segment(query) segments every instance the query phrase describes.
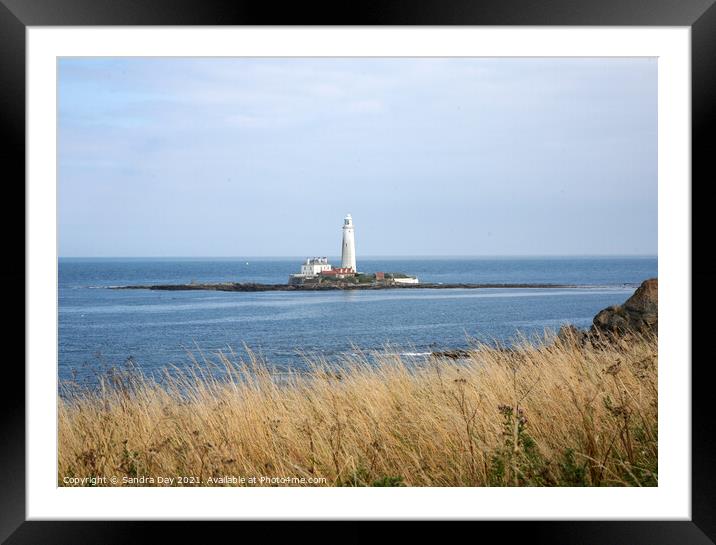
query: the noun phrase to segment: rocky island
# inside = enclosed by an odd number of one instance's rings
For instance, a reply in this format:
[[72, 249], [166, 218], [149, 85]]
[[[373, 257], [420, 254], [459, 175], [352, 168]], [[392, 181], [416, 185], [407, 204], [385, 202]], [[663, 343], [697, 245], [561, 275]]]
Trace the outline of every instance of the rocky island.
[[477, 289], [500, 288], [576, 288], [581, 286], [568, 284], [528, 283], [396, 283], [390, 279], [377, 280], [368, 274], [363, 274], [348, 278], [327, 280], [323, 278], [314, 282], [306, 282], [299, 284], [266, 284], [249, 282], [245, 283], [232, 282], [216, 283], [201, 283], [141, 285], [111, 286], [110, 289], [145, 289], [163, 291], [219, 291], [242, 292], [283, 291], [322, 291], [347, 290], [413, 289]]

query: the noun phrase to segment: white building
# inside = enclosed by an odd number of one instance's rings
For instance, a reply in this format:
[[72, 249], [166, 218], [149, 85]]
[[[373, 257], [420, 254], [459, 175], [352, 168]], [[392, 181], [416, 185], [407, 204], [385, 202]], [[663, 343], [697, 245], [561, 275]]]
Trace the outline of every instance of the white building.
[[403, 277], [395, 278], [394, 277], [393, 282], [397, 284], [418, 284], [419, 282], [418, 278], [413, 276], [409, 276], [407, 277]]
[[323, 271], [327, 271], [332, 269], [332, 265], [328, 263], [327, 257], [316, 257], [312, 258], [307, 258], [304, 264], [302, 264], [300, 274], [304, 276], [315, 276], [319, 275]]
[[344, 218], [342, 248], [342, 257], [341, 268], [349, 268], [356, 272], [357, 270], [356, 265], [354, 232], [354, 228], [351, 215], [347, 214], [348, 215]]

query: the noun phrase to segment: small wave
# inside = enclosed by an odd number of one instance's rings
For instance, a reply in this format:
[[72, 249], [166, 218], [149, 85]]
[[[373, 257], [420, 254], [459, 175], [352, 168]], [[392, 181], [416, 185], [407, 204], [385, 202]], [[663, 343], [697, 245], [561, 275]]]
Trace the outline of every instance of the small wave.
[[407, 356], [411, 357], [422, 356], [427, 356], [431, 354], [431, 352], [402, 352], [397, 355], [402, 356]]

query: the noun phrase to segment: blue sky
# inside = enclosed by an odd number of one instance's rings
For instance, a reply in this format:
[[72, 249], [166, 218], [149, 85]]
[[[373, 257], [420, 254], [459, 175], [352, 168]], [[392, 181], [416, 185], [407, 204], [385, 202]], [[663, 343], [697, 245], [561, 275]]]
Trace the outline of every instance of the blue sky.
[[60, 256], [269, 256], [338, 255], [343, 215], [349, 212], [355, 217], [357, 255], [584, 255], [657, 254], [657, 59], [362, 58], [288, 59], [79, 58], [59, 60], [58, 183]]

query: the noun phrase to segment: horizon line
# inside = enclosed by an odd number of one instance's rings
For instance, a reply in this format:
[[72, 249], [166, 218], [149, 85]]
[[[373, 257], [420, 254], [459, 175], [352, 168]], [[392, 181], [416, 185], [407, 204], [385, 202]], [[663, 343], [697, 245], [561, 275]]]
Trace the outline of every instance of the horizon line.
[[[596, 258], [623, 257], [658, 258], [658, 253], [646, 253], [602, 254], [598, 253], [590, 254], [583, 254], [407, 254], [403, 255], [389, 254], [372, 254], [363, 256], [362, 259], [396, 259], [419, 258], [566, 258], [586, 258], [591, 257]], [[165, 255], [103, 255], [99, 256], [85, 255], [60, 255], [57, 259], [248, 259], [305, 259], [313, 256], [297, 255]], [[320, 256], [339, 259], [339, 254]]]

